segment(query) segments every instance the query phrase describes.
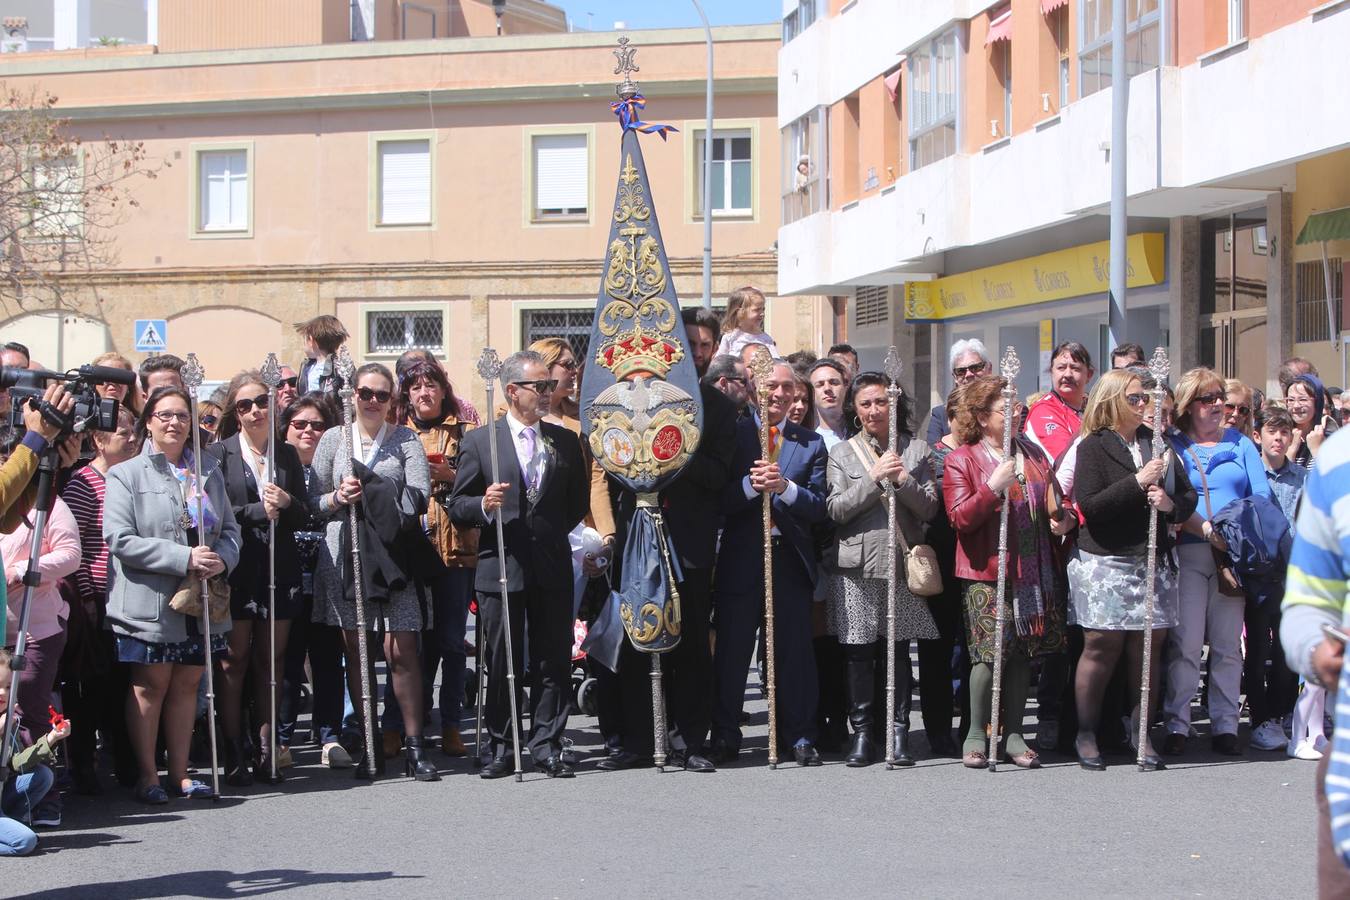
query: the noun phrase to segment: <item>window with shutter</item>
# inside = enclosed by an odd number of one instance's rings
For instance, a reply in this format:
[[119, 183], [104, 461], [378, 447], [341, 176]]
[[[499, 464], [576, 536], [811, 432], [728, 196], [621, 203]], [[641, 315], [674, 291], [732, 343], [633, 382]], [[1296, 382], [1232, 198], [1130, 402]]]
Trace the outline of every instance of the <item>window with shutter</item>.
[[385, 140], [377, 142], [378, 166], [378, 224], [383, 226], [394, 225], [432, 225], [432, 174], [430, 140], [426, 139], [411, 140]]
[[562, 135], [534, 135], [532, 139], [534, 203], [533, 214], [534, 219], [583, 218], [587, 216], [589, 201], [589, 155], [587, 134], [566, 134]]
[[199, 218], [198, 227], [200, 231], [243, 231], [248, 229], [249, 195], [247, 162], [248, 155], [244, 150], [202, 151], [197, 159], [200, 183]]

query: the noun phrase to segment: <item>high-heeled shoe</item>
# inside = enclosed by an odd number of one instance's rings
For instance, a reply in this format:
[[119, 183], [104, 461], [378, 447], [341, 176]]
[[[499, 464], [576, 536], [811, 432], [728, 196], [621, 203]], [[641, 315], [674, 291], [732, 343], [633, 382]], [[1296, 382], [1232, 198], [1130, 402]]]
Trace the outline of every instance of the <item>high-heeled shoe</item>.
[[1107, 768], [1103, 758], [1100, 754], [1093, 756], [1085, 756], [1079, 748], [1078, 740], [1075, 740], [1075, 750], [1081, 768], [1091, 771], [1103, 771]]
[[223, 746], [225, 754], [225, 782], [232, 786], [251, 786], [254, 780], [248, 765], [250, 753], [242, 737], [226, 739]]
[[419, 781], [440, 781], [440, 776], [435, 766], [426, 759], [425, 750], [422, 737], [409, 735], [405, 740], [405, 758], [404, 765], [405, 775], [413, 777]]

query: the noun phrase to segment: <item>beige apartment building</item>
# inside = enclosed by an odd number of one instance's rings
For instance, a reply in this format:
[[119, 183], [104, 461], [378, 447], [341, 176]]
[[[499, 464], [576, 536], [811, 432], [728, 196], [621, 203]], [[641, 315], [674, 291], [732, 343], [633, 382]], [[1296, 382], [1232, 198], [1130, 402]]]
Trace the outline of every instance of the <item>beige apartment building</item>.
[[[10, 88], [38, 87], [59, 97], [58, 111], [79, 135], [137, 140], [168, 167], [136, 189], [139, 205], [117, 229], [116, 267], [92, 274], [92, 288], [73, 310], [9, 310], [0, 337], [25, 341], [46, 365], [74, 366], [106, 348], [133, 353], [135, 320], [165, 319], [167, 350], [198, 353], [212, 381], [259, 364], [270, 349], [297, 366], [304, 353], [291, 325], [321, 313], [336, 314], [349, 327], [357, 360], [391, 361], [410, 347], [428, 348], [446, 360], [454, 383], [477, 391], [473, 362], [485, 344], [508, 352], [542, 336], [563, 335], [579, 346], [588, 341], [618, 171], [619, 126], [612, 112], [616, 33], [568, 33], [560, 10], [543, 3], [509, 0], [500, 37], [490, 2], [416, 3], [439, 11], [436, 30], [394, 2], [160, 0], [146, 4], [145, 44], [77, 39], [99, 30], [78, 20], [85, 3], [56, 0], [57, 32], [76, 40], [0, 55], [0, 76]], [[713, 303], [742, 284], [756, 284], [771, 297], [768, 326], [782, 347], [823, 349], [832, 332], [828, 302], [816, 296], [777, 298], [775, 244], [778, 232], [777, 25], [717, 28], [713, 160]], [[632, 32], [649, 119], [678, 126], [668, 141], [644, 136], [644, 154], [677, 288], [684, 304], [701, 302], [705, 47], [702, 29]]]

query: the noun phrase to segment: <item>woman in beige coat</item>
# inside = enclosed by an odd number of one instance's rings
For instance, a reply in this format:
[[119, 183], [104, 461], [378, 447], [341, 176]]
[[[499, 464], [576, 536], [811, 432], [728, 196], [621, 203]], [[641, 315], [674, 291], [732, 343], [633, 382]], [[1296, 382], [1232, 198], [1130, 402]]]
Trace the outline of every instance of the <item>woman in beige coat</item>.
[[[890, 639], [897, 642], [896, 719], [889, 735], [877, 725], [874, 706], [885, 677], [885, 665], [877, 665], [886, 632], [888, 560], [888, 536], [885, 482], [894, 483], [897, 499], [897, 526], [905, 541], [900, 548], [923, 543], [927, 522], [937, 514], [939, 506], [928, 445], [911, 434], [909, 400], [902, 392], [894, 409], [886, 392], [887, 378], [878, 372], [864, 372], [855, 378], [844, 400], [844, 420], [852, 435], [830, 451], [828, 513], [836, 528], [837, 541], [827, 552], [825, 563], [828, 574], [827, 611], [829, 633], [837, 635], [845, 653], [849, 720], [855, 736], [845, 763], [853, 767], [865, 766], [876, 760], [872, 741], [893, 740], [896, 763], [913, 766], [908, 733], [912, 680], [908, 652], [910, 639], [935, 639], [939, 633], [926, 604], [907, 589], [902, 555], [897, 573], [897, 613]], [[888, 450], [891, 416], [896, 416], [898, 453]]]

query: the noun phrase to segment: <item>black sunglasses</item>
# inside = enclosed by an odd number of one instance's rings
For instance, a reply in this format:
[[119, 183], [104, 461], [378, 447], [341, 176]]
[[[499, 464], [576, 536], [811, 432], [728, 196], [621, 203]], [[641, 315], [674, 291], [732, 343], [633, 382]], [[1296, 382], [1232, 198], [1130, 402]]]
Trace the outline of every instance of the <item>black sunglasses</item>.
[[578, 363], [573, 359], [568, 359], [566, 360], [559, 360], [556, 364], [564, 368], [569, 371], [575, 371], [578, 367]]
[[263, 394], [256, 398], [245, 398], [236, 400], [234, 404], [234, 409], [238, 415], [246, 415], [256, 405], [259, 410], [266, 410], [269, 405], [269, 398], [267, 394]]
[[1131, 393], [1124, 396], [1128, 404], [1135, 407], [1147, 405], [1149, 401], [1149, 394], [1140, 392], [1142, 393]]
[[211, 414], [204, 414], [199, 417], [199, 424], [209, 427], [212, 427], [216, 425], [218, 421], [218, 416]]
[[1251, 411], [1250, 407], [1246, 405], [1237, 405], [1230, 403], [1225, 403], [1224, 406], [1226, 412], [1231, 413], [1236, 412], [1243, 416], [1248, 415]]
[[306, 430], [312, 430], [316, 432], [321, 432], [325, 430], [324, 424], [321, 420], [294, 419], [289, 423], [289, 427], [302, 432]]
[[511, 383], [520, 387], [526, 387], [538, 393], [552, 393], [556, 388], [558, 383], [558, 379], [540, 379], [542, 380], [524, 381], [516, 381]]
[[391, 392], [387, 390], [377, 390], [364, 387], [359, 387], [355, 392], [359, 399], [364, 402], [369, 402], [373, 400], [381, 404], [386, 403], [391, 399]]
[[1226, 394], [1214, 392], [1199, 395], [1194, 399], [1199, 404], [1208, 406], [1225, 400]]
[[292, 376], [290, 377], [281, 379], [278, 386], [283, 386], [291, 388], [298, 388], [298, 376]]
[[953, 376], [959, 378], [968, 374], [977, 375], [984, 371], [987, 365], [984, 361], [972, 364], [953, 368]]

